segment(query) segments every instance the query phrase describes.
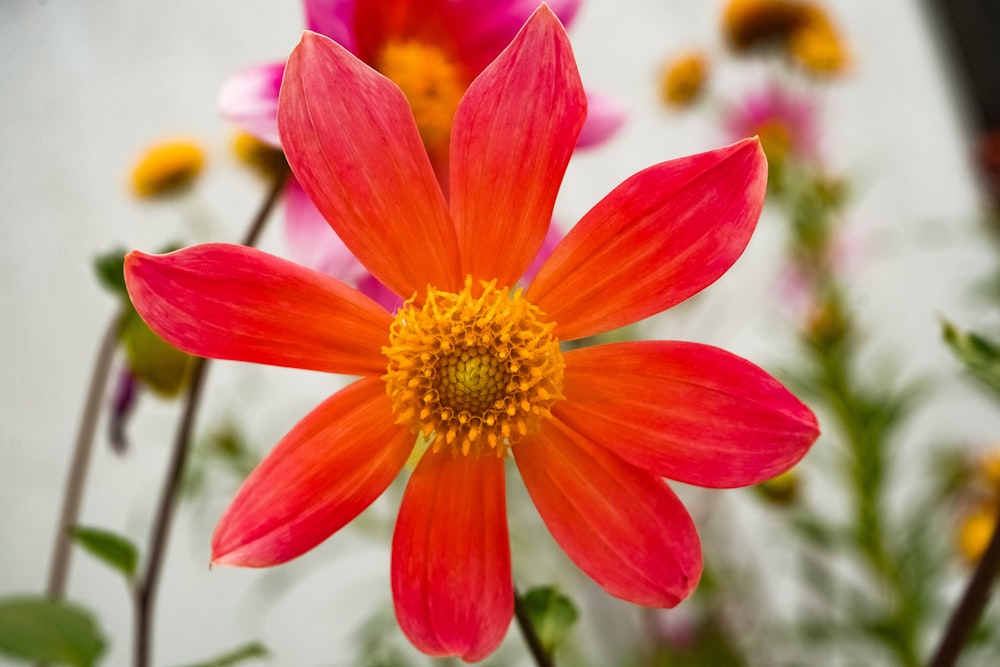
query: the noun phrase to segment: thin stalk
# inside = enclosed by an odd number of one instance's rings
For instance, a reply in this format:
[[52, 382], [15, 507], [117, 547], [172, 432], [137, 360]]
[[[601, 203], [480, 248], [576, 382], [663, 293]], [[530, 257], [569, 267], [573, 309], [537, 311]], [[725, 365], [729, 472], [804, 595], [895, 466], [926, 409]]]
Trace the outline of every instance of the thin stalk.
[[990, 591], [1000, 569], [1000, 519], [999, 517], [989, 544], [968, 584], [961, 600], [952, 615], [945, 633], [931, 662], [929, 667], [951, 667], [955, 664], [969, 637], [976, 627], [988, 602]]
[[[157, 590], [170, 527], [179, 498], [179, 491], [191, 445], [191, 439], [205, 380], [208, 364], [207, 359], [196, 359], [192, 368], [185, 406], [174, 444], [164, 485], [156, 513], [147, 553], [147, 565], [143, 576], [137, 580], [134, 591], [135, 618], [134, 623], [134, 667], [147, 667], [151, 664], [153, 615]], [[243, 241], [243, 245], [251, 246], [255, 244], [281, 193], [289, 173], [285, 170], [277, 176], [263, 203], [255, 216]]]
[[72, 551], [69, 530], [77, 522], [93, 447], [94, 437], [118, 338], [121, 315], [118, 311], [111, 319], [100, 344], [94, 365], [82, 418], [78, 430], [55, 539], [47, 587], [47, 595], [54, 600], [61, 600], [64, 596]]
[[537, 667], [555, 667], [555, 662], [553, 657], [543, 646], [521, 596], [515, 586], [514, 593], [514, 608], [516, 620]]

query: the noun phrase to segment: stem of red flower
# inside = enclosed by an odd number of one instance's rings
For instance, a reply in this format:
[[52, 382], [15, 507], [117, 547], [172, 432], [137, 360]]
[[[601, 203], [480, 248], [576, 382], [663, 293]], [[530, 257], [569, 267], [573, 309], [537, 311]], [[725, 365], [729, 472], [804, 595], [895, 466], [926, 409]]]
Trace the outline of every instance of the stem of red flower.
[[77, 521], [101, 406], [117, 342], [121, 316], [120, 311], [111, 318], [99, 347], [75, 444], [55, 540], [47, 587], [47, 595], [54, 600], [60, 600], [64, 596], [69, 565], [72, 552], [69, 530]]
[[[182, 415], [158, 508], [154, 518], [154, 523], [147, 552], [148, 561], [144, 575], [136, 581], [134, 592], [135, 617], [134, 624], [134, 667], [148, 667], [151, 663], [152, 625], [155, 600], [166, 544], [191, 443], [191, 438], [208, 366], [208, 359], [196, 359], [193, 363], [184, 411]], [[253, 220], [243, 241], [244, 245], [251, 246], [255, 244], [281, 193], [290, 173], [286, 170], [277, 176], [265, 200]]]
[[555, 667], [555, 662], [553, 657], [543, 646], [521, 596], [519, 592], [515, 586], [514, 593], [514, 607], [516, 620], [537, 667]]
[[931, 662], [929, 667], [950, 667], [955, 664], [968, 638], [974, 630], [986, 606], [991, 588], [1000, 568], [1000, 518], [998, 518], [991, 540], [976, 569], [961, 599], [950, 620], [946, 631]]

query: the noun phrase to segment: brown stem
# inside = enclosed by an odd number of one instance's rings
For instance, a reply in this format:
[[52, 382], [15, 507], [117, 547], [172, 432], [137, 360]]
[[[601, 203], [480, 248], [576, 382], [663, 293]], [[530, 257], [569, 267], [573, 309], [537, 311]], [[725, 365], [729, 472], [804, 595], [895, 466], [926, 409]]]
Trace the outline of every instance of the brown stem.
[[60, 600], [64, 597], [70, 560], [72, 553], [69, 530], [77, 523], [97, 425], [115, 349], [117, 345], [121, 315], [120, 311], [111, 318], [98, 350], [91, 378], [83, 414], [78, 430], [55, 539], [46, 593], [52, 600]]
[[555, 667], [555, 660], [543, 646], [521, 596], [515, 586], [514, 593], [514, 607], [516, 620], [537, 667]]
[[953, 613], [945, 633], [931, 662], [929, 667], [950, 667], [955, 664], [965, 644], [977, 625], [988, 601], [991, 588], [1000, 568], [1000, 514], [994, 528], [992, 538], [975, 571], [967, 586], [960, 603]]
[[[185, 407], [174, 443], [173, 451], [155, 518], [147, 553], [148, 562], [143, 576], [137, 580], [134, 592], [135, 617], [134, 622], [134, 667], [147, 667], [151, 664], [153, 614], [161, 569], [170, 527], [179, 496], [179, 491], [191, 443], [191, 437], [201, 397], [208, 364], [207, 359], [196, 359], [192, 368]], [[255, 244], [282, 191], [289, 174], [287, 170], [277, 176], [266, 198], [252, 222], [243, 241], [244, 245], [251, 246]]]

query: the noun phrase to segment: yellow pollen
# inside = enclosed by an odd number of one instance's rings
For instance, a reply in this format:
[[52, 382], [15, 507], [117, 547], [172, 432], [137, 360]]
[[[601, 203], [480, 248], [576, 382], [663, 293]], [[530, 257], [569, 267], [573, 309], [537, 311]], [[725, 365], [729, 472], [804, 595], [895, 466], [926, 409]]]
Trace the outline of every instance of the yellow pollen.
[[390, 331], [390, 345], [381, 350], [388, 359], [385, 381], [397, 423], [409, 425], [414, 433], [433, 438], [431, 446], [435, 452], [447, 447], [456, 455], [505, 454], [507, 448], [534, 431], [549, 414], [551, 405], [561, 399], [564, 365], [557, 338], [553, 335], [554, 323], [544, 321], [544, 313], [524, 299], [520, 289], [496, 288], [495, 282], [481, 282], [474, 297], [472, 278], [468, 276], [463, 290], [457, 294], [429, 288], [421, 306], [412, 298], [398, 310]]
[[411, 40], [396, 42], [389, 42], [379, 53], [374, 64], [375, 68], [399, 86], [411, 106], [422, 140], [429, 150], [447, 146], [455, 112], [466, 87], [461, 66], [439, 47]]

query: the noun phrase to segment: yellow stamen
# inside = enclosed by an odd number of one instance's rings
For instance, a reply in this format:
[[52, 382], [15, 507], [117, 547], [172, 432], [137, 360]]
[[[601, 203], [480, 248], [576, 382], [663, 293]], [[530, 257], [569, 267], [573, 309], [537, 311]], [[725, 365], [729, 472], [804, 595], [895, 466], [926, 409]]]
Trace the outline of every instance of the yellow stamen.
[[374, 63], [375, 68], [399, 86], [411, 107], [424, 144], [431, 150], [447, 146], [455, 112], [466, 87], [461, 66], [439, 47], [412, 41], [390, 42], [381, 50]]
[[385, 380], [397, 423], [409, 425], [413, 432], [433, 437], [433, 452], [448, 447], [456, 455], [477, 456], [489, 452], [502, 457], [509, 446], [536, 430], [541, 421], [549, 416], [551, 405], [561, 398], [564, 364], [557, 337], [553, 336], [554, 323], [545, 322], [543, 312], [522, 298], [521, 290], [497, 289], [494, 281], [479, 283], [481, 293], [474, 297], [472, 279], [467, 277], [464, 289], [460, 293], [441, 292], [429, 286], [422, 306], [412, 298], [399, 309], [390, 330], [390, 345], [381, 350], [389, 360]]

